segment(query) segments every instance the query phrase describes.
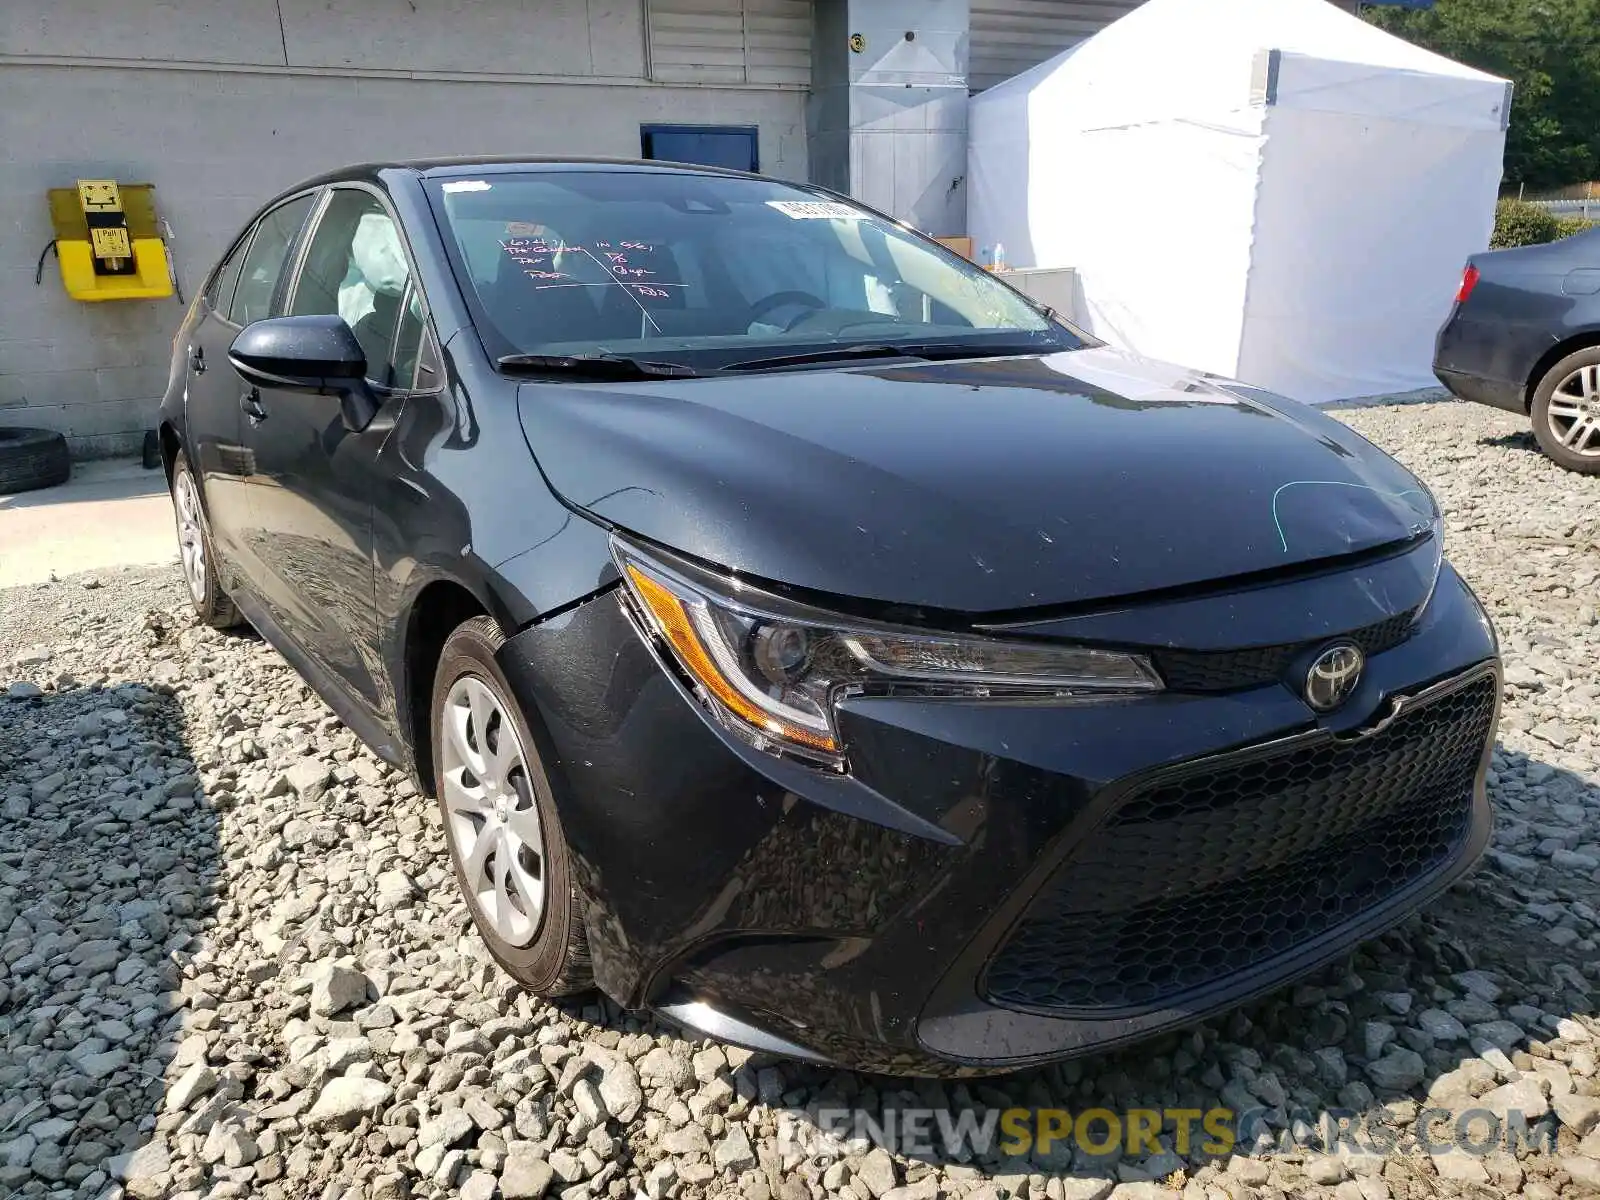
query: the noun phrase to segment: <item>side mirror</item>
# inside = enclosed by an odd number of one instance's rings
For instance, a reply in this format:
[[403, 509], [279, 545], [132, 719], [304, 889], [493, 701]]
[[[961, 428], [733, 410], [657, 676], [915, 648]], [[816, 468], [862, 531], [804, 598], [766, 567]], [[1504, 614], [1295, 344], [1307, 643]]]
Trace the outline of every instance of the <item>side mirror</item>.
[[257, 387], [298, 391], [339, 397], [346, 424], [358, 431], [370, 423], [378, 407], [365, 379], [367, 367], [364, 351], [348, 323], [341, 316], [320, 314], [263, 319], [246, 326], [235, 338], [228, 352], [229, 362], [247, 382]]

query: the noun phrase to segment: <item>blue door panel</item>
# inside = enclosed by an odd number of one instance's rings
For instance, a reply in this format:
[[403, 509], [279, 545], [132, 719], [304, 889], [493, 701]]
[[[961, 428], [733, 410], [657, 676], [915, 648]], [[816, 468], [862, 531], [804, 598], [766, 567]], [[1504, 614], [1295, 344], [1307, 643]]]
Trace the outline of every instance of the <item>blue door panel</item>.
[[647, 159], [677, 162], [755, 172], [759, 170], [757, 147], [757, 129], [753, 127], [728, 127], [648, 125], [641, 127], [642, 155]]

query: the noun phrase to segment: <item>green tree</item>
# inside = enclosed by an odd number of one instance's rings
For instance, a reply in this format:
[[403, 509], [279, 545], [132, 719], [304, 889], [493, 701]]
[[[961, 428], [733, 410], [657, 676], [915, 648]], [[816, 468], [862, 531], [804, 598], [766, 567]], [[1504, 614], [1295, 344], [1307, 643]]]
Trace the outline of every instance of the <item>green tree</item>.
[[1435, 7], [1421, 12], [1386, 6], [1363, 8], [1363, 16], [1377, 26], [1447, 57], [1513, 80], [1515, 90], [1505, 156], [1505, 182], [1539, 190], [1600, 177], [1600, 0], [1437, 0]]

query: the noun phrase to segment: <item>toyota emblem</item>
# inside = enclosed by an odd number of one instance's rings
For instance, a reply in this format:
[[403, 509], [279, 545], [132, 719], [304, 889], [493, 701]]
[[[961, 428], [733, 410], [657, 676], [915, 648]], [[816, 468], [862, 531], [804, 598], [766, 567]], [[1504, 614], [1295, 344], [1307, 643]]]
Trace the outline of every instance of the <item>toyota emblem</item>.
[[1307, 705], [1319, 712], [1330, 712], [1346, 702], [1359, 684], [1364, 665], [1364, 655], [1358, 647], [1350, 643], [1339, 643], [1325, 648], [1310, 665], [1305, 682], [1304, 694]]

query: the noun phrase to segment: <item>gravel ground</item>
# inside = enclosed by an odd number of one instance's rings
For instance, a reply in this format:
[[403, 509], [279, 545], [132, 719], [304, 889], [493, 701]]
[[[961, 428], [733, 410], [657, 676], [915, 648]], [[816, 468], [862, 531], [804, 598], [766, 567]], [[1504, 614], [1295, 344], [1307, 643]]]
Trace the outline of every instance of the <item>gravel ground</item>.
[[[1498, 809], [1494, 846], [1482, 869], [1405, 926], [1309, 981], [1228, 1016], [1116, 1055], [986, 1082], [917, 1084], [770, 1061], [677, 1034], [608, 1005], [552, 1007], [521, 993], [490, 964], [458, 899], [432, 806], [372, 757], [260, 641], [191, 627], [173, 571], [130, 571], [0, 592], [0, 1194], [77, 1196], [468, 1197], [687, 1197], [1036, 1200], [1333, 1196], [1339, 1200], [1520, 1194], [1535, 1200], [1600, 1194], [1600, 1078], [1596, 1078], [1600, 840], [1600, 636], [1594, 608], [1600, 561], [1600, 483], [1558, 471], [1536, 453], [1523, 421], [1465, 404], [1420, 404], [1350, 410], [1342, 417], [1419, 471], [1447, 507], [1450, 556], [1493, 610], [1508, 658], [1505, 722], [1490, 781]], [[799, 1139], [844, 1106], [872, 1114], [992, 1115], [1008, 1107], [1208, 1109], [1220, 1104], [1261, 1118], [1233, 1154], [1209, 1155], [1171, 1119], [1158, 1142], [1097, 1156], [1056, 1145], [1019, 1158], [997, 1141], [980, 1150], [842, 1141], [832, 1156]], [[1523, 1117], [1533, 1143], [1471, 1155], [1418, 1141], [1418, 1114], [1429, 1106]], [[1369, 1138], [1331, 1146], [1313, 1136], [1320, 1113], [1357, 1112]]]

